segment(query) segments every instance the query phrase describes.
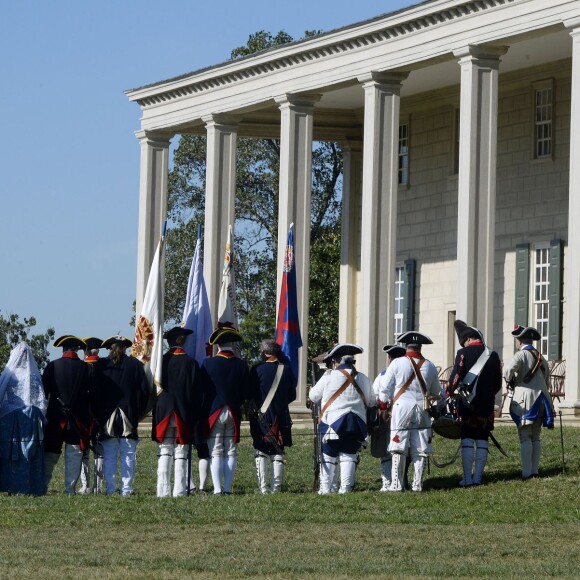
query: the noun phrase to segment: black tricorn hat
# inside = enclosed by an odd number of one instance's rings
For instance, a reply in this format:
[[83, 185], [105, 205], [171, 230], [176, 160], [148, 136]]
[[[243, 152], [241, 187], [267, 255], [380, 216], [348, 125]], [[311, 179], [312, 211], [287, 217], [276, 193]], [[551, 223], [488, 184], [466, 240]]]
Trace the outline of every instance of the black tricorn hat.
[[427, 335], [420, 333], [416, 331], [407, 331], [396, 338], [397, 342], [405, 344], [420, 344], [418, 345], [427, 344], [433, 344], [433, 342]]
[[80, 338], [76, 336], [70, 335], [65, 335], [58, 338], [54, 341], [54, 347], [73, 348], [85, 349], [86, 345], [84, 341]]
[[103, 341], [100, 339], [96, 337], [86, 337], [88, 338], [83, 338], [84, 343], [85, 341], [86, 347], [87, 349], [92, 350], [99, 349], [103, 347]]
[[240, 333], [235, 329], [231, 327], [221, 327], [214, 330], [210, 336], [208, 341], [210, 345], [230, 343], [241, 342], [243, 339]]
[[163, 338], [168, 339], [174, 338], [178, 336], [186, 336], [192, 334], [193, 330], [189, 329], [179, 326], [175, 326], [169, 330], [164, 333]]
[[454, 323], [454, 327], [460, 344], [463, 347], [465, 343], [468, 338], [472, 338], [483, 341], [483, 335], [477, 328], [469, 326], [464, 322], [460, 320], [456, 320]]
[[405, 348], [401, 346], [397, 345], [385, 345], [382, 349], [384, 353], [388, 354], [392, 359], [401, 357], [405, 355]]
[[103, 340], [102, 346], [103, 348], [110, 349], [115, 343], [121, 344], [127, 348], [132, 346], [132, 341], [125, 337], [118, 335], [110, 337], [104, 341]]
[[336, 345], [329, 351], [324, 359], [324, 363], [329, 359], [340, 359], [345, 356], [354, 356], [363, 352], [363, 348], [357, 345], [352, 344], [348, 343], [342, 343]]
[[515, 325], [514, 329], [511, 334], [516, 338], [536, 341], [541, 339], [541, 336], [537, 329], [533, 327], [524, 327], [520, 325]]

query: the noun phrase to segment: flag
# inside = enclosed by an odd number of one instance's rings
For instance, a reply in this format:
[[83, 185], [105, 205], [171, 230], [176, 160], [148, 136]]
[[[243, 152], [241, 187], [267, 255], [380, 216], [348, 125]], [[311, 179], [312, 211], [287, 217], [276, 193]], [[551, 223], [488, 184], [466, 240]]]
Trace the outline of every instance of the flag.
[[298, 379], [299, 362], [298, 351], [302, 344], [298, 316], [295, 263], [294, 256], [294, 238], [293, 223], [289, 229], [288, 239], [285, 253], [283, 273], [276, 329], [276, 341], [281, 347], [283, 353], [287, 358], [296, 380]]
[[235, 290], [234, 255], [232, 244], [232, 227], [230, 224], [228, 232], [228, 236], [225, 251], [221, 286], [218, 305], [218, 327], [222, 327], [226, 326], [238, 329], [238, 320]]
[[207, 354], [207, 344], [213, 329], [210, 310], [203, 273], [201, 255], [201, 237], [199, 232], [189, 276], [182, 326], [193, 331], [187, 338], [183, 348], [190, 357], [194, 358], [200, 365]]
[[163, 331], [163, 317], [164, 287], [162, 277], [162, 265], [164, 246], [164, 235], [160, 240], [151, 266], [140, 316], [137, 323], [135, 337], [131, 351], [131, 355], [141, 361], [144, 365], [146, 374], [150, 382], [152, 394], [157, 387], [157, 393], [161, 393], [161, 374]]

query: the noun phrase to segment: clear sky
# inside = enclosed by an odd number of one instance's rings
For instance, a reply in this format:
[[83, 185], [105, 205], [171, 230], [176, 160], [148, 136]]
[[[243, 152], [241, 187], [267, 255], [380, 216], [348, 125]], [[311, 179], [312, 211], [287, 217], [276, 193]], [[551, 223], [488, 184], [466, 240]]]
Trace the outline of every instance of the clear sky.
[[133, 132], [139, 130], [140, 108], [125, 97], [125, 91], [226, 61], [232, 49], [245, 44], [250, 34], [262, 29], [274, 33], [282, 30], [299, 39], [307, 29], [327, 31], [419, 3], [415, 0], [167, 0], [103, 0], [96, 2], [73, 0], [7, 0], [1, 4], [0, 31], [0, 312], [36, 316], [38, 333], [53, 325], [57, 335], [70, 334], [106, 338], [119, 331], [132, 339], [133, 331], [129, 324], [136, 285], [136, 266], [139, 176], [139, 144]]

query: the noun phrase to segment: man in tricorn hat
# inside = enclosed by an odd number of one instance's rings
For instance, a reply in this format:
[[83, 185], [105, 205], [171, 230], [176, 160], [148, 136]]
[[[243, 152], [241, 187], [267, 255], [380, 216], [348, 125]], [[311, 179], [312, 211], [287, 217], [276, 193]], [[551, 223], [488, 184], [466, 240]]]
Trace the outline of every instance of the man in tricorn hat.
[[149, 396], [149, 384], [142, 364], [138, 359], [125, 355], [126, 349], [132, 345], [132, 341], [125, 337], [117, 335], [109, 338], [103, 342], [103, 348], [109, 349], [109, 357], [101, 358], [96, 364], [96, 377], [98, 393], [98, 408], [97, 415], [101, 427], [99, 438], [103, 448], [103, 469], [107, 496], [117, 492], [116, 478], [117, 469], [119, 462], [121, 479], [120, 494], [124, 496], [132, 495], [136, 461], [136, 453], [138, 442], [138, 424], [145, 412]]
[[520, 443], [520, 452], [522, 467], [522, 479], [526, 480], [532, 477], [538, 477], [541, 451], [540, 435], [542, 426], [549, 428], [554, 428], [554, 412], [548, 388], [549, 373], [548, 364], [540, 352], [533, 346], [533, 342], [542, 339], [536, 328], [517, 325], [512, 333], [515, 338], [518, 351], [510, 362], [504, 366], [504, 377], [509, 387], [513, 388], [513, 396], [510, 406], [510, 414], [518, 428]]
[[43, 383], [46, 396], [48, 400], [47, 423], [45, 430], [45, 477], [48, 488], [55, 466], [60, 456], [63, 443], [65, 444], [65, 494], [74, 496], [77, 482], [80, 474], [83, 452], [89, 445], [90, 412], [89, 407], [91, 376], [89, 367], [78, 357], [77, 350], [86, 348], [85, 342], [77, 336], [65, 335], [55, 340], [54, 346], [63, 348], [63, 356], [49, 363], [43, 373]]
[[[85, 449], [83, 454], [80, 478], [81, 485], [80, 494], [101, 493], [103, 477], [103, 456], [101, 444], [97, 441], [98, 437], [98, 427], [94, 419], [95, 407], [94, 402], [98, 395], [93, 387], [92, 389], [91, 398], [91, 414], [92, 416], [90, 430], [91, 438], [93, 441], [93, 469], [91, 470], [90, 453], [90, 448]], [[99, 351], [102, 346], [102, 340], [94, 336], [82, 338], [86, 346], [84, 350], [84, 362], [89, 365], [91, 372], [91, 379], [94, 375], [94, 365], [99, 359]], [[91, 481], [91, 471], [93, 476]]]
[[364, 352], [360, 346], [345, 343], [336, 345], [327, 355], [333, 360], [333, 370], [323, 376], [309, 392], [309, 399], [315, 403], [321, 402], [322, 407], [319, 418], [322, 453], [322, 459], [320, 469], [320, 496], [333, 492], [333, 485], [337, 464], [340, 463], [340, 486], [339, 493], [351, 492], [355, 483], [355, 475], [359, 452], [367, 437], [366, 412], [367, 406], [376, 406], [376, 400], [368, 377], [356, 370], [354, 355]]
[[[371, 454], [381, 460], [381, 477], [382, 483], [381, 492], [387, 492], [391, 485], [392, 463], [392, 456], [388, 449], [390, 434], [390, 421], [387, 415], [388, 411], [384, 411], [381, 415], [378, 425], [371, 434]], [[379, 394], [381, 382], [385, 381], [387, 369], [393, 360], [405, 355], [405, 348], [400, 345], [384, 345], [382, 350], [386, 355], [386, 368], [378, 375], [373, 383], [373, 390], [378, 404], [379, 401]]]
[[250, 372], [250, 386], [249, 399], [256, 411], [250, 415], [250, 428], [253, 441], [255, 462], [259, 489], [263, 494], [279, 492], [283, 486], [285, 461], [284, 448], [292, 445], [291, 422], [289, 404], [296, 399], [296, 381], [289, 365], [283, 359], [280, 346], [274, 339], [264, 339], [261, 344], [261, 352], [263, 361], [253, 366]]
[[481, 484], [488, 454], [488, 440], [494, 425], [494, 412], [495, 396], [501, 389], [502, 380], [500, 357], [485, 345], [482, 332], [460, 320], [455, 320], [454, 327], [461, 347], [457, 352], [447, 389], [447, 396], [456, 397], [461, 433], [461, 450], [463, 477], [459, 484], [462, 488]]
[[152, 439], [158, 443], [157, 497], [169, 497], [171, 493], [170, 485], [172, 464], [174, 467], [174, 478], [173, 497], [185, 496], [187, 492], [188, 461], [192, 460], [188, 450], [194, 441], [198, 418], [201, 411], [202, 397], [198, 363], [186, 353], [183, 346], [188, 335], [192, 334], [192, 330], [177, 326], [163, 334], [170, 348], [163, 356], [162, 367], [162, 392], [158, 395], [152, 418]]
[[432, 452], [431, 443], [431, 422], [427, 410], [432, 402], [440, 398], [441, 389], [436, 368], [433, 364], [422, 355], [421, 350], [423, 344], [432, 344], [432, 339], [416, 331], [410, 331], [396, 337], [398, 342], [406, 345], [406, 355], [392, 361], [379, 388], [379, 406], [384, 409], [391, 406], [391, 429], [389, 449], [392, 455], [392, 473], [390, 491], [402, 491], [404, 487], [404, 477], [407, 451], [413, 464], [414, 474], [411, 490], [421, 492], [427, 456]]
[[235, 350], [242, 337], [236, 329], [229, 327], [220, 327], [213, 332], [209, 339], [209, 345], [217, 345], [218, 349], [216, 356], [206, 358], [201, 365], [201, 376], [204, 401], [201, 420], [204, 435], [207, 439], [210, 456], [210, 470], [215, 494], [230, 495], [237, 461], [237, 447], [240, 439], [241, 407], [248, 397], [249, 381], [249, 371], [246, 362], [236, 357]]

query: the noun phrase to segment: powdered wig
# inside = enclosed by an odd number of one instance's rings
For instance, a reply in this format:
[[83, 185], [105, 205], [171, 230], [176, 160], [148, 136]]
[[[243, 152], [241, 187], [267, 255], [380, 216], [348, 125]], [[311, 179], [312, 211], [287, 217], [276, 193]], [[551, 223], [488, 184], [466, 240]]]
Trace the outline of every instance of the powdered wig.
[[266, 339], [261, 341], [261, 352], [269, 356], [278, 356], [281, 351], [280, 345], [276, 341], [272, 339]]

